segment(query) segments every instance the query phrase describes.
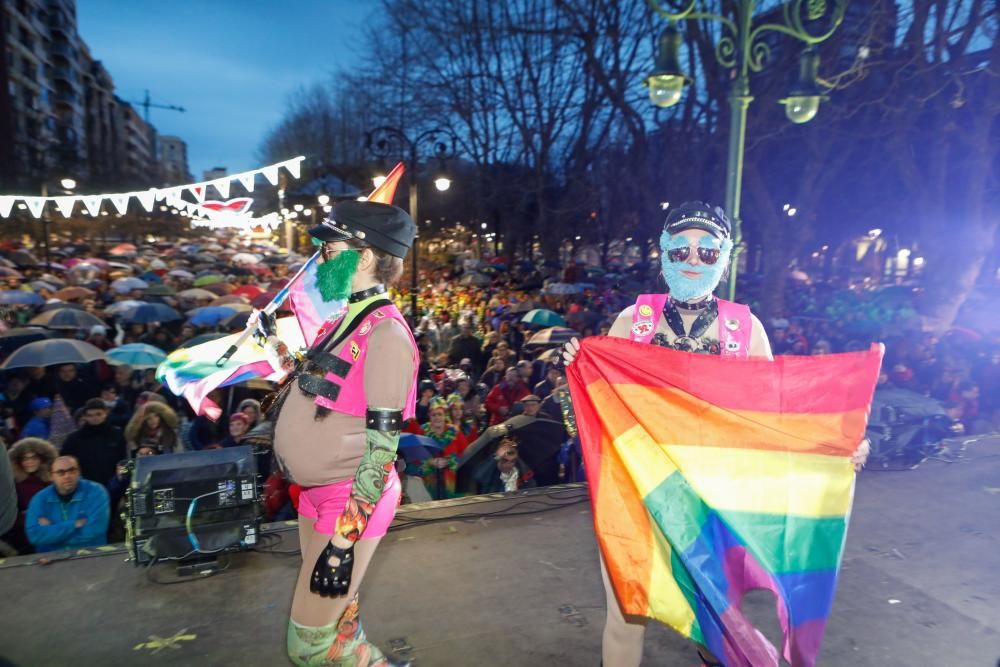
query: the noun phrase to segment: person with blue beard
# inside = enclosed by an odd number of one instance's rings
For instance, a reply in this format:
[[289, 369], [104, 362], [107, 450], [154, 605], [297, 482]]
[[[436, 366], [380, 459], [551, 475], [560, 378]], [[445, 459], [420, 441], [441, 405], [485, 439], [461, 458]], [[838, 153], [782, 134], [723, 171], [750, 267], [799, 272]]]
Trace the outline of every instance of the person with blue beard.
[[[660, 238], [661, 272], [669, 291], [665, 294], [641, 294], [634, 305], [621, 312], [610, 329], [609, 335], [690, 353], [719, 355], [729, 359], [774, 359], [763, 325], [747, 306], [718, 298], [712, 294], [727, 273], [733, 246], [730, 221], [722, 209], [700, 201], [688, 201], [672, 210], [667, 217]], [[638, 667], [642, 657], [645, 623], [623, 615], [602, 559], [601, 568], [606, 593], [607, 613], [602, 644], [603, 664], [610, 667]], [[563, 359], [567, 365], [573, 362], [581, 346], [575, 337], [563, 348]], [[860, 468], [868, 454], [867, 442], [863, 442], [852, 458], [856, 468]], [[703, 647], [699, 647], [699, 655], [706, 666], [722, 665]]]

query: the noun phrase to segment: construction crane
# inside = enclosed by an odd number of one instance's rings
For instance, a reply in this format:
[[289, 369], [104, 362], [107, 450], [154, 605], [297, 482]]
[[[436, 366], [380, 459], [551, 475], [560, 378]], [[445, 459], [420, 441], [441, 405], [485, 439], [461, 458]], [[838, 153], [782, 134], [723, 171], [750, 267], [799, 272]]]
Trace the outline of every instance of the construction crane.
[[149, 90], [146, 90], [143, 102], [135, 102], [131, 101], [128, 103], [140, 106], [144, 109], [144, 119], [147, 124], [149, 124], [150, 120], [149, 112], [150, 108], [154, 108], [175, 111], [183, 113], [187, 110], [181, 106], [156, 104], [151, 102]]

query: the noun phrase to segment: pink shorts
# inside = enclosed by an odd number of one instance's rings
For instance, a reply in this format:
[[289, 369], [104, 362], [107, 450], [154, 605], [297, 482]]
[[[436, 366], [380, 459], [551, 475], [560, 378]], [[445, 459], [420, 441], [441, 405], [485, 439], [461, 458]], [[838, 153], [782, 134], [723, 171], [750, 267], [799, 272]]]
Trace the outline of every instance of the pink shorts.
[[[315, 520], [314, 531], [332, 536], [337, 519], [342, 513], [350, 496], [352, 485], [352, 480], [321, 486], [302, 488], [298, 504], [298, 514]], [[370, 517], [362, 538], [379, 538], [385, 535], [393, 519], [401, 497], [401, 485], [397, 472], [393, 470], [389, 478], [387, 486]]]

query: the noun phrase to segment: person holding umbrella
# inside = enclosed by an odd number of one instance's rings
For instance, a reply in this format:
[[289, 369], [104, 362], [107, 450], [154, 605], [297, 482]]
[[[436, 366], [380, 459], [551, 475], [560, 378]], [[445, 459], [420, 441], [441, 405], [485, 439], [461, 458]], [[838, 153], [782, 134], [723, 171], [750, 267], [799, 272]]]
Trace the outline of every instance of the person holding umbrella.
[[504, 437], [496, 449], [492, 458], [482, 463], [474, 474], [478, 493], [483, 494], [515, 491], [527, 488], [534, 488], [536, 484], [533, 471], [520, 459], [517, 440], [512, 437]]
[[429, 408], [429, 421], [421, 425], [417, 434], [427, 436], [436, 442], [441, 448], [434, 456], [423, 461], [419, 473], [431, 498], [437, 500], [456, 497], [456, 476], [458, 456], [462, 453], [469, 442], [460, 429], [460, 425], [453, 422], [449, 413], [449, 401], [443, 397], [437, 396], [431, 400]]

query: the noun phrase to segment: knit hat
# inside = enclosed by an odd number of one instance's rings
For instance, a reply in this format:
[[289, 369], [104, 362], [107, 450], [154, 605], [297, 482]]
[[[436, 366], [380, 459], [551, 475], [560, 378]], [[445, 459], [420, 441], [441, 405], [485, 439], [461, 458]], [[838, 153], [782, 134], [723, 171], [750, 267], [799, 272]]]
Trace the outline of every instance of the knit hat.
[[232, 423], [236, 421], [240, 421], [244, 423], [248, 428], [251, 423], [251, 418], [243, 412], [236, 412], [229, 416], [229, 423]]

